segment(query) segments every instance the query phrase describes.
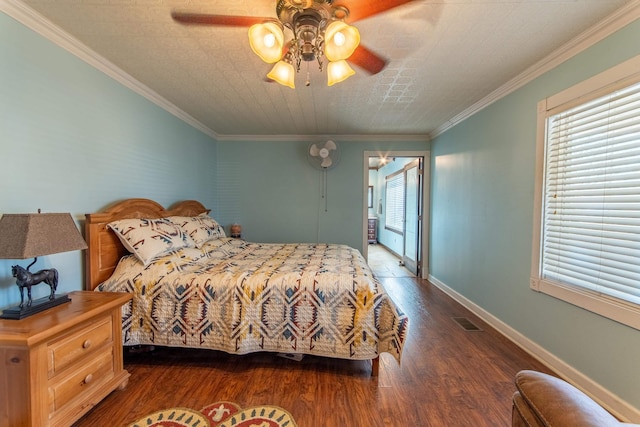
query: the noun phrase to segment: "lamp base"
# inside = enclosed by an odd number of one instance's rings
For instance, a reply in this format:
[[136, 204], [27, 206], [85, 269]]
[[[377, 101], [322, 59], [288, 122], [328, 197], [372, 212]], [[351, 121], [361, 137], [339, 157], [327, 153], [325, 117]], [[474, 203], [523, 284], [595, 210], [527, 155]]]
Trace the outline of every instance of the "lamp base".
[[72, 301], [66, 293], [61, 295], [55, 295], [53, 300], [51, 300], [47, 297], [40, 298], [32, 301], [32, 305], [29, 307], [23, 307], [22, 309], [17, 305], [4, 310], [0, 316], [0, 318], [19, 320], [47, 310], [54, 307]]

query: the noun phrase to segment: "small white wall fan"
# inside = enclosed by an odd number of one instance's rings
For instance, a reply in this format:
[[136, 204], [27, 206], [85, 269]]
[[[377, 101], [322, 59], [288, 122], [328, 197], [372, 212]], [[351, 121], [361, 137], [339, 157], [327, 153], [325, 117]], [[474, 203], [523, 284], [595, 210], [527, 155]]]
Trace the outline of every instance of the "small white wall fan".
[[314, 143], [310, 145], [307, 153], [309, 162], [313, 167], [322, 171], [322, 197], [325, 201], [325, 213], [327, 210], [327, 171], [336, 166], [339, 158], [339, 152], [337, 144], [333, 140], [329, 140], [322, 144], [318, 144]]

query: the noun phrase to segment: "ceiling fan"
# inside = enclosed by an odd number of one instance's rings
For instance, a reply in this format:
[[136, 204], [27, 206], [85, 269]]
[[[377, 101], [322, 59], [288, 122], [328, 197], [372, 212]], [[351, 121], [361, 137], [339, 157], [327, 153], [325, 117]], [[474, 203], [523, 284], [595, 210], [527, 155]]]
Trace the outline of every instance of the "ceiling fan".
[[[281, 84], [294, 88], [294, 74], [300, 71], [301, 62], [317, 61], [321, 72], [324, 66], [323, 57], [328, 61], [327, 70], [329, 86], [344, 80], [355, 73], [346, 61], [358, 66], [370, 74], [378, 74], [386, 65], [387, 61], [376, 53], [359, 44], [360, 38], [358, 30], [349, 24], [378, 14], [416, 0], [276, 0], [276, 19], [271, 17], [262, 17], [172, 12], [172, 18], [181, 24], [190, 25], [249, 27], [249, 36], [251, 48], [263, 61], [276, 64], [266, 77]], [[288, 30], [290, 40], [285, 44], [284, 28]], [[308, 73], [306, 85], [310, 84]]]
[[335, 166], [339, 153], [337, 145], [334, 141], [329, 140], [321, 147], [314, 143], [310, 145], [308, 152], [308, 158], [311, 165], [320, 170], [327, 170]]
[[328, 211], [328, 192], [327, 171], [335, 167], [339, 158], [340, 152], [336, 143], [332, 140], [328, 140], [322, 145], [313, 143], [308, 148], [307, 153], [308, 161], [313, 167], [322, 171], [322, 180], [321, 195], [324, 200], [325, 206], [325, 212]]

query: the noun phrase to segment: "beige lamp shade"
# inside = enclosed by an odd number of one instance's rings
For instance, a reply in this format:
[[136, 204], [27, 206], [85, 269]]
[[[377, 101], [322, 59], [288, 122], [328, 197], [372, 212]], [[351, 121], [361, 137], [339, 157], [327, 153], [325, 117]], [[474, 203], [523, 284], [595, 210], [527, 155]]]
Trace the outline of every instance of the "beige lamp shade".
[[349, 25], [342, 21], [333, 21], [327, 28], [325, 32], [325, 56], [330, 61], [337, 61], [346, 59], [350, 57], [358, 46], [360, 42], [360, 35], [358, 29]]
[[272, 70], [267, 74], [268, 78], [273, 80], [282, 85], [287, 86], [293, 89], [295, 88], [295, 71], [293, 65], [289, 62], [283, 60], [276, 63]]
[[349, 77], [355, 74], [355, 72], [349, 65], [346, 60], [339, 60], [341, 61], [330, 62], [327, 67], [328, 86], [331, 86], [337, 83], [341, 82], [345, 80]]
[[266, 22], [261, 24], [255, 24], [249, 28], [249, 39], [252, 50], [264, 61], [268, 63], [274, 63], [280, 60], [282, 56], [282, 52], [284, 41], [284, 35], [281, 26], [275, 22]]
[[4, 214], [0, 219], [0, 259], [24, 259], [76, 250], [86, 249], [87, 245], [69, 213], [37, 213], [35, 214]]

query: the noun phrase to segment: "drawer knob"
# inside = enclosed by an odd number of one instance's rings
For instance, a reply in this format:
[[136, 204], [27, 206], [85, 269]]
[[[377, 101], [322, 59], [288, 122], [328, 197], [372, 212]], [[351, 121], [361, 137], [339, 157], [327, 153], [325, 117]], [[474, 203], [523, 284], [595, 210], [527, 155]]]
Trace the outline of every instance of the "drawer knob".
[[82, 346], [84, 349], [88, 349], [91, 345], [91, 341], [92, 340], [88, 339], [83, 342]]
[[89, 374], [85, 377], [84, 382], [85, 384], [89, 384], [91, 382], [93, 378], [92, 374]]

